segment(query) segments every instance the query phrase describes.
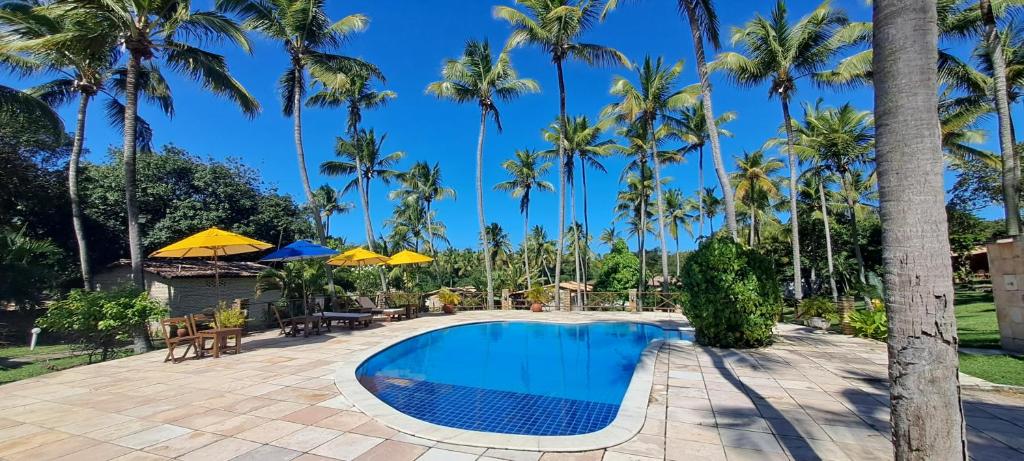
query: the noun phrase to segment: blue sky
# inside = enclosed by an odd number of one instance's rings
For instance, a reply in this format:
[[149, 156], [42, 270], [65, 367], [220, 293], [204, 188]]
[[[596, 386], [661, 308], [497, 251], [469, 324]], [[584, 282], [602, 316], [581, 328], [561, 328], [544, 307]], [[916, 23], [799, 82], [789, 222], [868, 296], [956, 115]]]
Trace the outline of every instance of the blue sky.
[[[437, 216], [447, 224], [449, 238], [455, 247], [473, 246], [477, 240], [474, 182], [474, 161], [479, 112], [475, 105], [458, 105], [423, 94], [425, 85], [438, 79], [442, 60], [459, 55], [467, 38], [487, 39], [498, 48], [509, 34], [507, 25], [492, 18], [491, 8], [500, 2], [468, 0], [420, 1], [328, 0], [327, 11], [333, 20], [358, 12], [371, 17], [370, 28], [353, 39], [341, 52], [377, 63], [389, 79], [384, 87], [398, 92], [398, 98], [385, 108], [365, 113], [362, 126], [389, 133], [384, 149], [405, 151], [404, 169], [417, 160], [440, 162], [447, 183], [458, 191], [458, 200], [437, 203]], [[222, 49], [235, 76], [263, 103], [263, 113], [254, 119], [246, 119], [232, 104], [202, 91], [198, 84], [167, 72], [175, 96], [176, 116], [170, 120], [145, 105], [140, 112], [154, 127], [155, 145], [172, 143], [203, 157], [237, 157], [259, 170], [267, 183], [303, 201], [296, 163], [291, 120], [283, 116], [275, 82], [288, 63], [279, 44], [255, 36], [252, 56], [233, 49]], [[522, 76], [537, 79], [543, 91], [500, 106], [505, 131], [500, 134], [490, 125], [485, 142], [485, 203], [487, 220], [500, 223], [516, 243], [521, 239], [521, 220], [515, 199], [490, 188], [506, 177], [499, 164], [521, 148], [547, 149], [540, 133], [557, 115], [558, 95], [554, 67], [540, 51], [528, 48], [514, 51], [512, 60]], [[697, 82], [689, 34], [672, 1], [627, 2], [582, 40], [613, 46], [637, 62], [647, 55], [685, 61], [682, 83]], [[731, 169], [733, 156], [759, 148], [781, 123], [779, 102], [767, 99], [767, 88], [738, 89], [719, 76], [713, 77], [715, 112], [736, 111], [739, 118], [727, 127], [736, 135], [723, 141], [723, 152]], [[625, 68], [589, 68], [572, 62], [565, 67], [569, 115], [584, 114], [593, 118], [612, 100], [607, 92], [613, 75], [632, 75]], [[334, 138], [344, 130], [345, 114], [342, 110], [308, 109], [304, 111], [304, 137], [308, 165], [314, 187], [327, 183], [340, 188], [344, 179], [320, 176], [318, 165], [333, 157]], [[594, 234], [611, 224], [618, 177], [626, 160], [618, 158], [607, 161], [608, 174], [590, 174], [591, 227]], [[820, 91], [802, 80], [794, 100], [794, 116], [799, 116], [799, 103], [823, 97], [829, 106], [849, 102], [865, 111], [873, 106], [870, 90]], [[91, 161], [103, 161], [107, 146], [120, 144], [120, 134], [104, 124], [102, 106], [93, 106], [86, 142]], [[742, 2], [718, 1], [724, 37], [730, 28], [753, 18], [755, 10], [767, 15], [774, 1]], [[544, 225], [553, 238], [556, 232], [557, 200], [555, 193], [535, 194], [530, 223]], [[356, 244], [364, 241], [360, 209], [332, 220], [332, 232]], [[668, 167], [665, 174], [675, 179], [671, 186], [693, 194], [697, 187], [696, 162]], [[375, 230], [380, 234], [391, 209], [386, 193], [391, 188], [375, 182], [371, 196]], [[836, 0], [834, 5], [847, 11], [852, 20], [870, 20], [870, 11], [863, 0]], [[790, 12], [794, 18], [809, 12], [818, 2], [790, 0]], [[0, 75], [0, 83], [24, 88], [39, 80], [21, 80]], [[708, 185], [717, 184], [708, 158], [705, 179]], [[691, 249], [694, 243], [684, 236], [680, 247]], [[209, 9], [211, 1], [199, 0], [195, 7]], [[63, 109], [67, 121], [72, 119], [72, 108]], [[345, 196], [345, 201], [357, 202], [354, 192]]]

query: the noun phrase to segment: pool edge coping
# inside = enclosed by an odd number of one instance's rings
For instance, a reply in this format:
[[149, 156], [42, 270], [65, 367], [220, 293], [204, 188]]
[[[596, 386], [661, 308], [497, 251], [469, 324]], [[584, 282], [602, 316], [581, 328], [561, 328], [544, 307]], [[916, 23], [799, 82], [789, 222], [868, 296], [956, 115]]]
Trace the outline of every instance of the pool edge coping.
[[[487, 448], [557, 452], [572, 452], [602, 449], [625, 443], [641, 431], [646, 421], [650, 394], [653, 385], [656, 359], [662, 346], [669, 343], [692, 343], [686, 340], [671, 340], [659, 339], [650, 342], [642, 352], [615, 417], [606, 427], [590, 433], [566, 436], [547, 436], [508, 434], [468, 430], [439, 425], [414, 418], [388, 405], [364, 388], [356, 377], [356, 368], [374, 355], [407, 339], [441, 329], [473, 324], [506, 321], [567, 324], [610, 322], [620, 322], [624, 320], [587, 320], [573, 321], [538, 319], [518, 320], [470, 320], [419, 329], [401, 337], [354, 353], [335, 373], [335, 384], [343, 396], [358, 410], [397, 431], [432, 441]], [[629, 320], [628, 323], [641, 323], [661, 327], [657, 323], [641, 320]]]

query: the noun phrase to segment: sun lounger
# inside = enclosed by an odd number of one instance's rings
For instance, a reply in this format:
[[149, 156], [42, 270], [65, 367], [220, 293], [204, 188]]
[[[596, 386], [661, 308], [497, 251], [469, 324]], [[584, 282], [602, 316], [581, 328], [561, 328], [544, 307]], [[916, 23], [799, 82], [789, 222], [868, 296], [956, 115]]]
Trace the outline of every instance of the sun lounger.
[[315, 314], [323, 320], [323, 322], [326, 326], [328, 331], [330, 331], [331, 322], [336, 321], [347, 324], [351, 329], [358, 325], [364, 326], [369, 326], [372, 321], [372, 314], [368, 313], [348, 313], [326, 312]]

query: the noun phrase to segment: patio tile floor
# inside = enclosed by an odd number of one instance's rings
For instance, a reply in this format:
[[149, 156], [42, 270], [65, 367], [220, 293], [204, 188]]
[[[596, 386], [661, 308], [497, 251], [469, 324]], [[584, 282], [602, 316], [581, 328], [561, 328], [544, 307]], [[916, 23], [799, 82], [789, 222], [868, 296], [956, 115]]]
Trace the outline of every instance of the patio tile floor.
[[[676, 314], [463, 312], [453, 316], [429, 316], [305, 338], [278, 337], [275, 330], [246, 337], [242, 354], [171, 364], [162, 362], [162, 351], [78, 368], [0, 386], [0, 460], [118, 461], [171, 459], [209, 461], [278, 460], [313, 461], [336, 460], [507, 460], [649, 461], [654, 460], [890, 460], [886, 352], [883, 343], [821, 333], [790, 325], [778, 325], [779, 339], [772, 347], [758, 350], [724, 350], [672, 343], [662, 346], [656, 361], [646, 425], [631, 441], [607, 449], [580, 453], [546, 453], [492, 449], [448, 444], [398, 432], [359, 412], [335, 387], [333, 375], [351, 353], [407, 336], [414, 331], [469, 320], [511, 319], [651, 321], [673, 326], [685, 325], [685, 317]], [[976, 459], [1024, 459], [1024, 396], [967, 389], [963, 392], [970, 453]]]

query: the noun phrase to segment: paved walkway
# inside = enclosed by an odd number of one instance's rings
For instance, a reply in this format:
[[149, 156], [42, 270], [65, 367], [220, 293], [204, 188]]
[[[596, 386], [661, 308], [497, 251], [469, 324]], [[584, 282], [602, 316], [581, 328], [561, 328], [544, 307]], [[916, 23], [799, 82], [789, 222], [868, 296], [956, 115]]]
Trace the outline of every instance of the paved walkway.
[[[650, 320], [674, 324], [685, 322], [681, 315], [633, 314], [493, 312], [464, 312], [454, 316], [429, 317], [306, 338], [284, 338], [271, 331], [249, 337], [242, 355], [172, 364], [162, 363], [164, 351], [68, 370], [0, 387], [0, 460], [198, 460], [382, 460], [386, 461], [587, 460], [848, 460], [890, 459], [885, 347], [879, 342], [813, 332], [796, 326], [780, 325], [780, 340], [770, 348], [747, 351], [722, 350], [674, 344], [664, 346], [658, 356], [646, 423], [641, 433], [622, 445], [584, 453], [518, 452], [452, 445], [425, 440], [384, 427], [350, 406], [333, 382], [334, 371], [349, 353], [431, 326], [441, 326], [456, 320], [525, 318]], [[1014, 395], [964, 390], [971, 455], [977, 459], [1024, 459], [1024, 398]]]

